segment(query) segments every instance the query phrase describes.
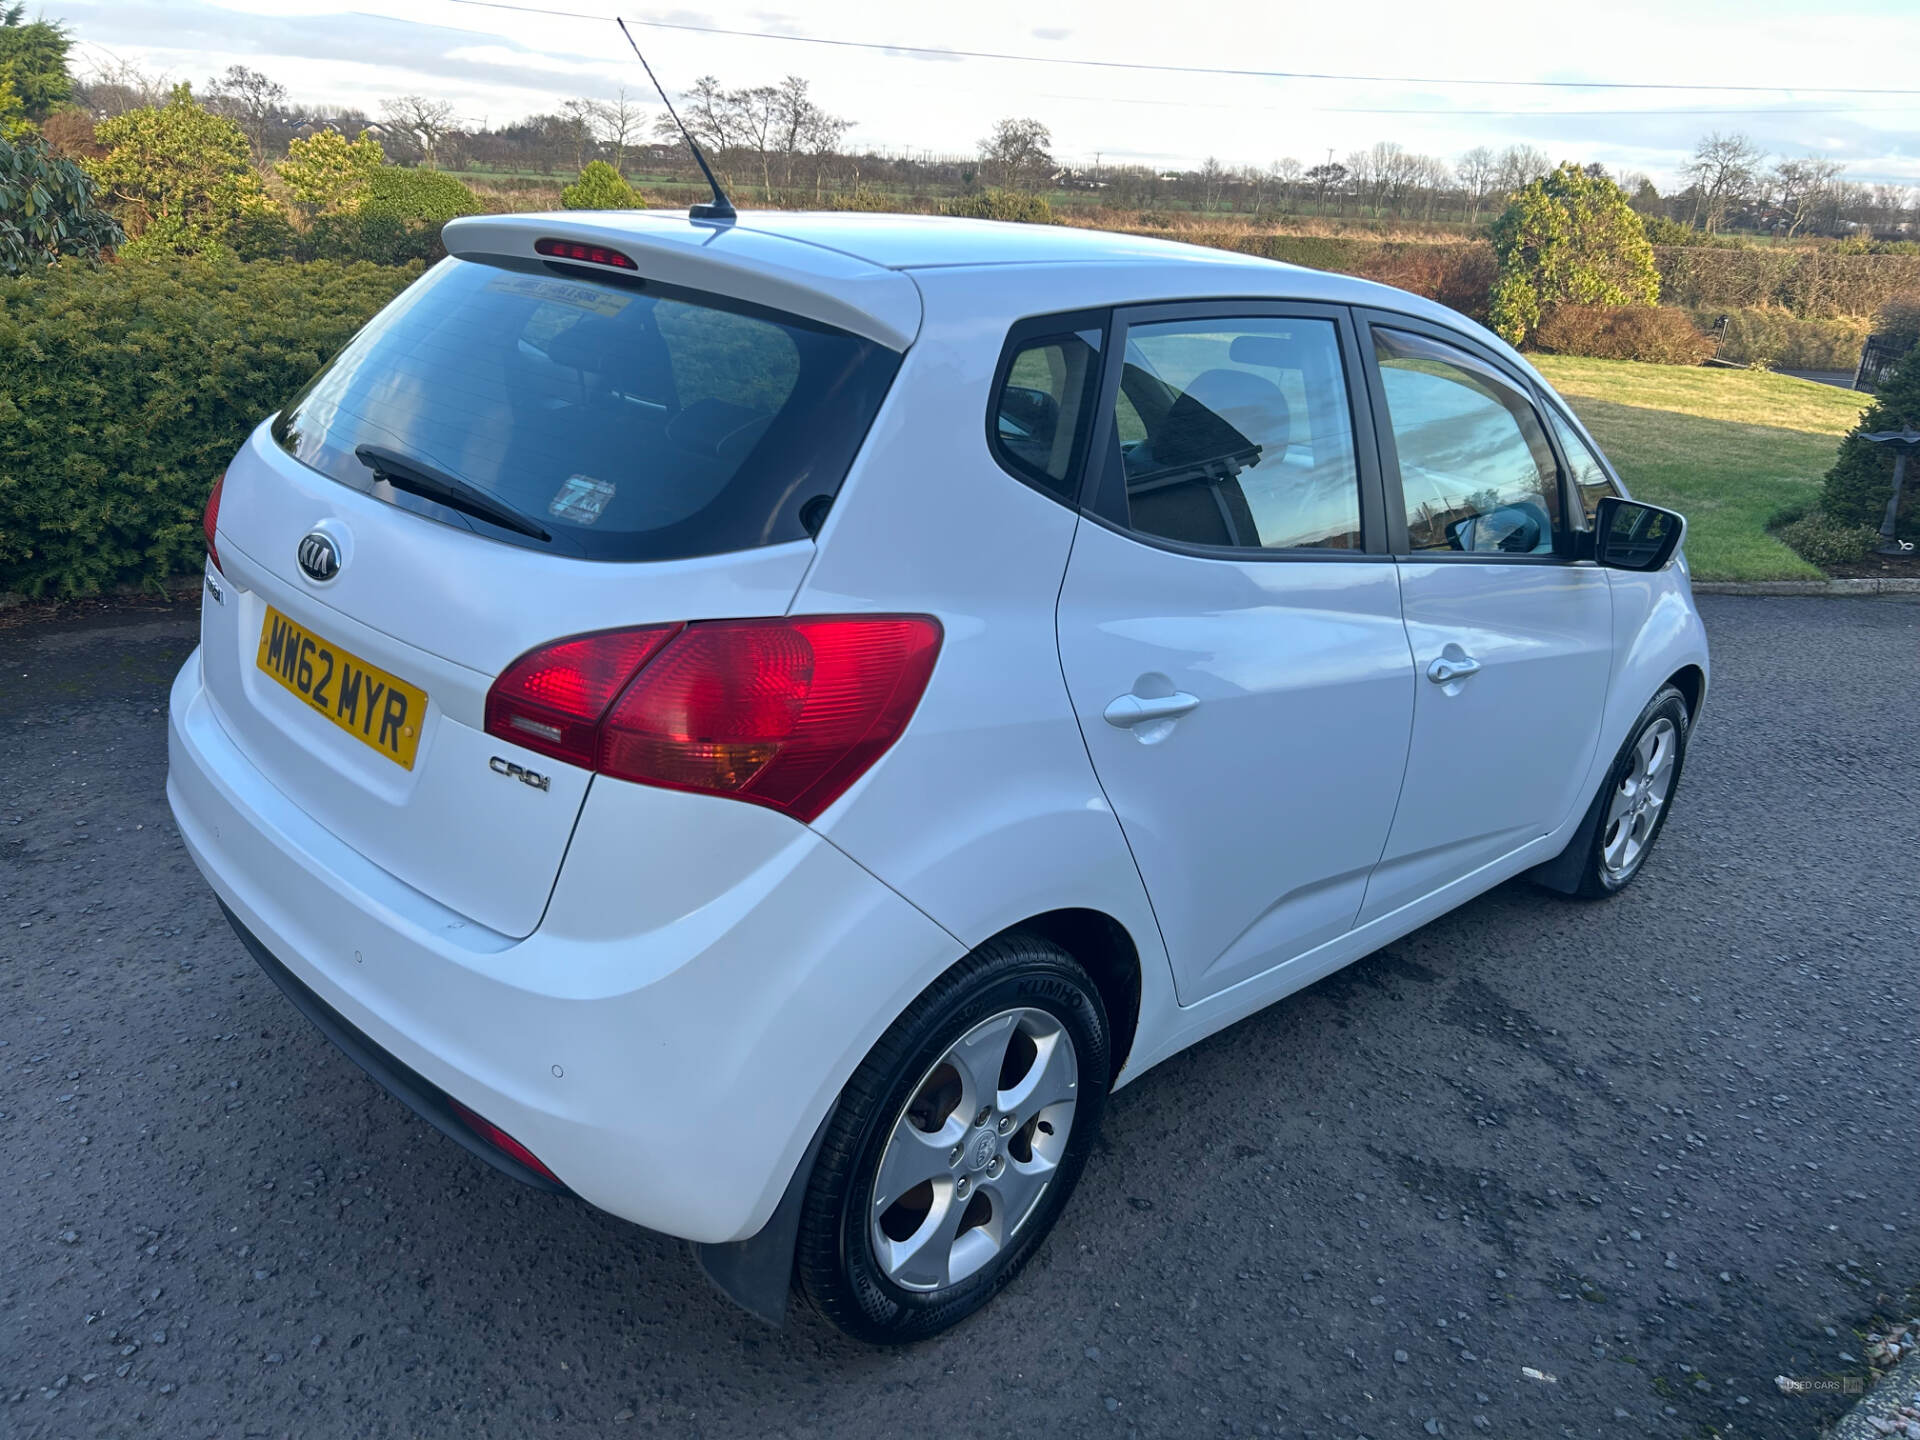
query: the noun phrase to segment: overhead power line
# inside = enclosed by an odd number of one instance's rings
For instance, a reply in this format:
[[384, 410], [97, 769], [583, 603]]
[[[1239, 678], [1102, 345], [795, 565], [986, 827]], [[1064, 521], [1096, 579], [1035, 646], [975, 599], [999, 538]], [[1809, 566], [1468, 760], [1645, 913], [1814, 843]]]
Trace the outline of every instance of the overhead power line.
[[1565, 117], [1716, 117], [1749, 116], [1793, 117], [1838, 114], [1853, 115], [1912, 114], [1914, 106], [1811, 106], [1650, 108], [1557, 109], [1486, 109], [1475, 107], [1362, 107], [1295, 103], [1254, 105], [1233, 102], [1153, 99], [1134, 96], [1115, 97], [1035, 91], [1032, 98], [1109, 106], [1139, 106], [1188, 110], [1209, 109], [1237, 112], [1494, 117], [1549, 119]]
[[508, 0], [450, 0], [454, 4], [531, 14], [609, 22], [624, 17], [627, 23], [657, 29], [947, 59], [972, 59], [1099, 69], [1203, 76], [1419, 85], [1594, 90], [1683, 91], [1723, 93], [1765, 93], [1804, 92], [1831, 95], [1920, 96], [1920, 89], [1813, 85], [1755, 85], [1667, 82], [1588, 81], [1393, 75], [1202, 66], [974, 50], [823, 37], [617, 16], [603, 12], [585, 12], [513, 3]]

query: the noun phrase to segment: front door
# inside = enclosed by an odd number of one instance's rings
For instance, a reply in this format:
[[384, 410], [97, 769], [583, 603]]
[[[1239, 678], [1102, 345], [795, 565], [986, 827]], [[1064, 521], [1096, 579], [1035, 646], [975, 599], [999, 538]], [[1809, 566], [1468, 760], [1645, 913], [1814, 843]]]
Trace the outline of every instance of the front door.
[[1611, 594], [1607, 574], [1590, 561], [1571, 561], [1568, 490], [1528, 386], [1499, 364], [1403, 319], [1376, 316], [1371, 327], [1376, 420], [1400, 565], [1403, 612], [1416, 674], [1413, 735], [1398, 813], [1360, 914], [1364, 924], [1495, 862], [1558, 827], [1586, 797], [1581, 788], [1597, 745], [1611, 668]]
[[1136, 858], [1163, 934], [1181, 1003], [1189, 1005], [1342, 935], [1351, 927], [1394, 816], [1417, 689], [1400, 612], [1398, 572], [1386, 546], [1376, 456], [1356, 443], [1358, 352], [1350, 319], [1340, 309], [1243, 304], [1158, 307], [1117, 317], [1092, 469], [1100, 482], [1077, 536], [1057, 606], [1062, 669], [1098, 776]]

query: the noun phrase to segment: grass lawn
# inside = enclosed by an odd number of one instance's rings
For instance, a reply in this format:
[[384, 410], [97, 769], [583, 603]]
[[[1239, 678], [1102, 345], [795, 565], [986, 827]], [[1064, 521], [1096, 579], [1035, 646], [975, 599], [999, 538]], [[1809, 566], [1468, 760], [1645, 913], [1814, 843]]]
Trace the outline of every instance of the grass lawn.
[[1638, 498], [1680, 510], [1688, 517], [1687, 553], [1697, 580], [1750, 580], [1820, 578], [1820, 572], [1766, 532], [1768, 521], [1787, 506], [1817, 499], [1821, 478], [1833, 462], [1839, 438], [1854, 424], [1870, 396], [1761, 371], [1683, 367], [1540, 355], [1529, 358], [1575, 409]]

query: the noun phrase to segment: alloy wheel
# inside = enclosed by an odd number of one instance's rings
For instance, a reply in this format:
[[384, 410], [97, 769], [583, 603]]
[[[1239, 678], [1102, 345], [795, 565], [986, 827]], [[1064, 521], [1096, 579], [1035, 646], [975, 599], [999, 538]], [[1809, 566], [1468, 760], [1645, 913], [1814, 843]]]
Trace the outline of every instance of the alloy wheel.
[[1672, 720], [1662, 717], [1650, 724], [1635, 741], [1629, 766], [1615, 789], [1604, 824], [1600, 862], [1608, 880], [1617, 886], [1627, 881], [1643, 861], [1673, 785], [1676, 769], [1678, 734]]
[[1051, 1184], [1067, 1145], [1075, 1112], [1079, 1073], [1073, 1040], [1059, 1020], [1042, 1009], [1005, 1010], [971, 1027], [926, 1071], [896, 1118], [875, 1171], [869, 1222], [875, 1259], [889, 1280], [904, 1289], [932, 1293], [957, 1284], [982, 1270], [1011, 1244]]

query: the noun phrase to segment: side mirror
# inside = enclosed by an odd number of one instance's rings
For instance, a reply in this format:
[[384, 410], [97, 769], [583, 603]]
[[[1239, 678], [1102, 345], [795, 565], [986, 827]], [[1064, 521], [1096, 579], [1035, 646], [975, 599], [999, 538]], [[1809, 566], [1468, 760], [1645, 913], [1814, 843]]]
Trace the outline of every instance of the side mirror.
[[1598, 500], [1593, 535], [1593, 557], [1599, 565], [1633, 571], [1657, 571], [1667, 567], [1685, 537], [1686, 521], [1678, 512], [1609, 495]]

